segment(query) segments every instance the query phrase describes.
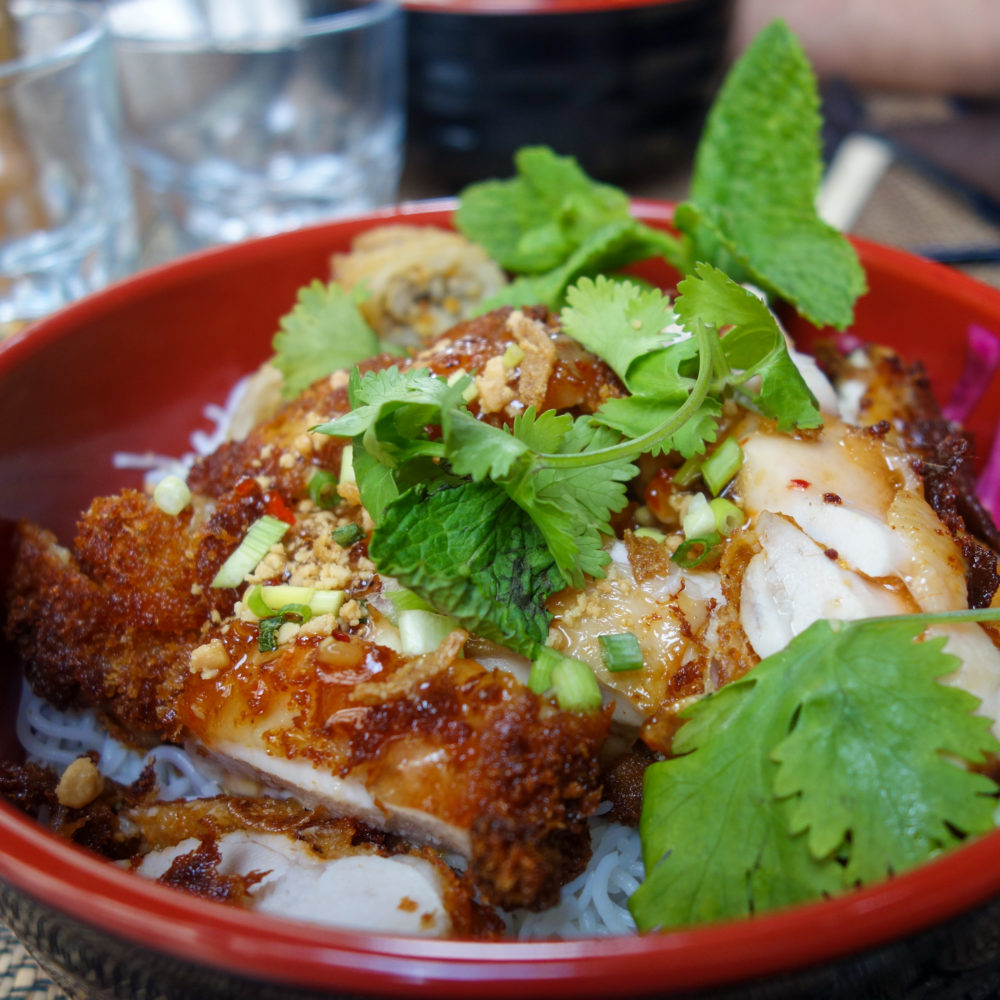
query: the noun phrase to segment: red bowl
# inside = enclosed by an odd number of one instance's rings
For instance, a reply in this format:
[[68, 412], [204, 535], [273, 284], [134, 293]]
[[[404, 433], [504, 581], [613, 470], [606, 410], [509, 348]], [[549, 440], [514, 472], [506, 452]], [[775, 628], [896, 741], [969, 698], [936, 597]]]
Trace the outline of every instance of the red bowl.
[[[669, 995], [855, 998], [913, 993], [962, 996], [974, 983], [982, 995], [994, 995], [1000, 979], [1000, 945], [993, 930], [1000, 915], [1000, 832], [993, 833], [899, 878], [831, 900], [751, 919], [662, 934], [571, 942], [507, 943], [436, 942], [345, 932], [255, 915], [184, 895], [129, 875], [43, 831], [0, 802], [0, 915], [58, 981], [75, 996], [257, 997], [588, 997]], [[277, 319], [292, 303], [299, 285], [328, 272], [328, 258], [369, 225], [391, 219], [447, 225], [452, 205], [422, 204], [209, 251], [134, 277], [66, 309], [0, 346], [0, 519], [35, 518], [68, 540], [77, 513], [93, 495], [138, 483], [138, 473], [112, 469], [110, 454], [119, 450], [182, 454], [207, 402], [223, 400], [230, 384], [266, 357]], [[859, 240], [871, 288], [858, 307], [856, 334], [891, 345], [909, 359], [923, 359], [943, 400], [962, 373], [966, 330], [972, 322], [1000, 332], [1000, 293], [939, 265]], [[8, 649], [0, 663], [0, 755], [17, 753], [12, 718], [18, 691], [18, 666]], [[971, 415], [982, 458], [1000, 418], [1000, 374]], [[640, 217], [664, 226], [671, 217], [669, 205], [636, 203]], [[793, 322], [793, 334], [808, 341], [810, 327]], [[651, 274], [668, 281], [666, 269]]]

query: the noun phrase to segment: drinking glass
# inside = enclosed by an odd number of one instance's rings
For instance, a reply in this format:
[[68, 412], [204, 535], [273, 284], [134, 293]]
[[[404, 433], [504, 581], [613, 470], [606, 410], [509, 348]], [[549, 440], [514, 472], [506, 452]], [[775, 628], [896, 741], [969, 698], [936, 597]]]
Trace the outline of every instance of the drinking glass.
[[128, 150], [149, 195], [154, 226], [166, 227], [169, 253], [297, 228], [312, 221], [369, 210], [394, 199], [402, 164], [404, 61], [401, 11], [391, 0], [115, 0], [109, 8], [124, 109]]
[[50, 1], [13, 6], [11, 20], [3, 19], [6, 59], [0, 63], [0, 338], [131, 271], [136, 263], [137, 247], [132, 195], [121, 144], [120, 112], [109, 40], [100, 14], [76, 5]]

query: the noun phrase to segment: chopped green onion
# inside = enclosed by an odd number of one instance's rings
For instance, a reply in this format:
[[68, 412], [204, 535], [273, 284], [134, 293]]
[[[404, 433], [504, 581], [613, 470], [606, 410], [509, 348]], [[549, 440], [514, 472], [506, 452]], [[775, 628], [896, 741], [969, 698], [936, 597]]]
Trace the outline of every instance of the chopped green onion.
[[692, 496], [686, 511], [681, 520], [682, 529], [686, 538], [700, 537], [715, 531], [717, 526], [715, 516], [706, 497], [699, 493]]
[[388, 648], [398, 653], [403, 652], [398, 631], [387, 619], [380, 617], [372, 627], [371, 640], [373, 644]]
[[353, 445], [346, 445], [343, 449], [341, 459], [341, 464], [339, 481], [342, 483], [351, 483], [356, 482], [356, 477], [353, 464]]
[[600, 688], [591, 668], [580, 660], [566, 656], [561, 656], [557, 663], [553, 663], [551, 679], [559, 707], [566, 711], [594, 711], [601, 707], [602, 697]]
[[709, 488], [714, 496], [718, 496], [735, 475], [744, 461], [741, 447], [735, 438], [728, 437], [716, 449], [702, 464], [701, 472], [705, 483]]
[[277, 649], [278, 644], [277, 639], [277, 634], [280, 628], [284, 623], [284, 619], [278, 616], [263, 619], [259, 622], [258, 649], [261, 652], [271, 652]]
[[696, 568], [712, 556], [714, 549], [723, 540], [717, 531], [703, 537], [697, 537], [688, 539], [681, 544], [671, 557], [674, 562], [683, 568], [689, 569]]
[[743, 524], [746, 519], [743, 510], [730, 500], [720, 497], [710, 501], [709, 506], [714, 515], [716, 528], [721, 535], [727, 536]]
[[672, 481], [676, 486], [681, 487], [689, 486], [699, 478], [703, 460], [702, 456], [692, 456], [683, 462], [681, 466], [677, 468], [674, 473]]
[[282, 606], [290, 604], [299, 604], [310, 605], [317, 591], [313, 588], [283, 584], [263, 586], [261, 596], [269, 607], [269, 614], [276, 613]]
[[643, 665], [643, 658], [637, 637], [632, 632], [599, 635], [598, 640], [604, 664], [607, 669], [612, 672], [621, 672], [641, 669]]
[[259, 618], [263, 619], [273, 615], [275, 609], [266, 602], [263, 597], [261, 585], [256, 585], [249, 590], [245, 595], [243, 601], [244, 605], [254, 614]]
[[517, 344], [509, 344], [503, 356], [503, 364], [506, 369], [513, 369], [525, 358], [524, 350]]
[[339, 611], [345, 600], [345, 590], [317, 590], [313, 597], [307, 603], [315, 615], [335, 614]]
[[552, 685], [551, 675], [553, 666], [561, 658], [561, 654], [549, 647], [542, 647], [531, 668], [528, 681], [528, 686], [531, 691], [540, 696], [550, 689]]
[[452, 631], [459, 627], [453, 619], [435, 612], [416, 609], [401, 611], [399, 615], [398, 627], [402, 652], [406, 655], [421, 655], [436, 650]]
[[337, 528], [332, 531], [331, 536], [332, 540], [342, 547], [347, 548], [359, 541], [364, 537], [364, 533], [357, 524], [351, 523]]
[[176, 475], [167, 475], [154, 488], [153, 497], [154, 503], [167, 514], [175, 516], [187, 507], [191, 500], [191, 492], [185, 481]]
[[560, 707], [567, 711], [590, 711], [600, 708], [602, 701], [600, 688], [590, 667], [585, 663], [549, 647], [542, 647], [532, 666], [528, 682], [528, 688], [538, 695], [544, 695], [548, 690], [553, 689]]
[[281, 613], [280, 609], [298, 605], [305, 606], [313, 615], [336, 614], [346, 598], [343, 590], [318, 589], [281, 584], [267, 586], [255, 586], [248, 591], [244, 598], [244, 603], [258, 618], [266, 618]]
[[668, 535], [658, 529], [649, 527], [641, 527], [636, 529], [632, 532], [635, 537], [648, 538], [661, 543], [665, 541]]
[[308, 604], [294, 603], [290, 603], [280, 608], [277, 613], [284, 621], [291, 621], [300, 624], [304, 624], [310, 620], [312, 616], [312, 611]]
[[270, 515], [264, 515], [251, 525], [247, 534], [236, 549], [221, 566], [211, 584], [212, 588], [229, 588], [238, 586], [249, 573], [253, 572], [266, 555], [272, 545], [281, 540], [290, 525]]
[[434, 611], [433, 606], [423, 598], [412, 590], [402, 588], [389, 592], [385, 595], [395, 608], [397, 612], [412, 610]]
[[333, 473], [325, 469], [317, 469], [310, 478], [307, 486], [309, 497], [316, 506], [325, 509], [329, 509], [337, 505], [340, 499], [336, 492], [337, 478]]
[[458, 369], [450, 374], [446, 380], [448, 386], [452, 387], [466, 379], [467, 383], [462, 390], [462, 399], [467, 403], [471, 403], [478, 395], [478, 389], [474, 380], [463, 369]]

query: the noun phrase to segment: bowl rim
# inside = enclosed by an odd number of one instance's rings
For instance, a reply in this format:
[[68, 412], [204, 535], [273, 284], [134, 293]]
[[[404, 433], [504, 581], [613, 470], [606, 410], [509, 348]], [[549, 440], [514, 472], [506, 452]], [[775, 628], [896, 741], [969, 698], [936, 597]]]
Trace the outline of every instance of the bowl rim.
[[[335, 987], [358, 994], [448, 998], [466, 995], [473, 983], [478, 997], [507, 997], [514, 988], [528, 997], [540, 993], [583, 997], [621, 994], [622, 983], [637, 984], [631, 995], [723, 985], [822, 963], [891, 942], [954, 917], [1000, 894], [1000, 828], [891, 880], [825, 900], [746, 919], [649, 935], [540, 942], [439, 941], [347, 931], [245, 912], [150, 883], [53, 836], [5, 802], [0, 802], [0, 881], [59, 912], [144, 949], [246, 977], [307, 988]], [[452, 199], [415, 202], [184, 257], [120, 281], [35, 324], [0, 345], [0, 371], [98, 317], [108, 307], [140, 300], [147, 291], [181, 285], [193, 274], [236, 267], [269, 244], [271, 253], [287, 247], [333, 243], [337, 235], [389, 220], [444, 224], [457, 203]], [[884, 272], [935, 285], [956, 300], [1000, 314], [1000, 291], [942, 265], [867, 240], [855, 240], [864, 262]], [[648, 222], [669, 224], [674, 206], [660, 201], [634, 200], [635, 215]]]

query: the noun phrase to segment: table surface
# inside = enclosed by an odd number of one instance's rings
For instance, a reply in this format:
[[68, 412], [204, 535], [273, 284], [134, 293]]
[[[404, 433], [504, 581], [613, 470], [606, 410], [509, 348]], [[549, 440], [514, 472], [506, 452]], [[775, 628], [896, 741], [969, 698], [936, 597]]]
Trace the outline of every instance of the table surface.
[[[1000, 248], [1000, 225], [980, 215], [970, 201], [908, 163], [895, 160], [879, 180], [851, 230], [859, 236], [911, 249], [926, 247], [959, 246]], [[0, 1000], [68, 1000], [61, 991], [35, 964], [20, 943], [0, 923]], [[895, 98], [889, 95], [876, 95], [870, 102], [876, 121], [918, 120], [934, 122], [948, 115], [948, 109], [940, 100]], [[679, 166], [676, 172], [638, 184], [631, 189], [636, 196], [677, 200], [686, 194], [688, 167]], [[432, 197], [454, 193], [439, 188], [428, 177], [406, 172], [400, 189], [404, 198]], [[962, 270], [1000, 289], [1000, 262], [963, 265]]]

